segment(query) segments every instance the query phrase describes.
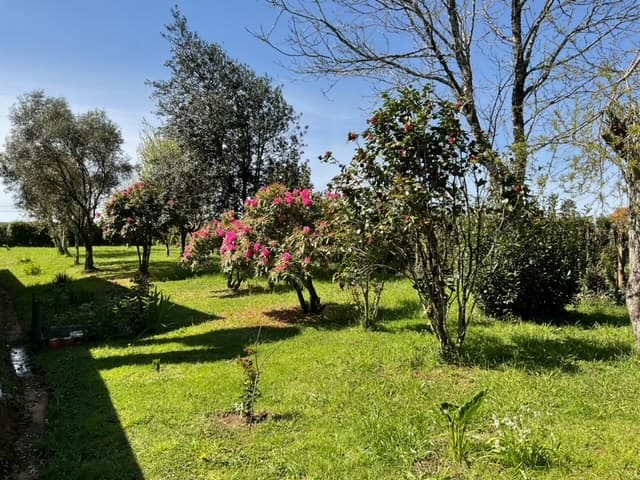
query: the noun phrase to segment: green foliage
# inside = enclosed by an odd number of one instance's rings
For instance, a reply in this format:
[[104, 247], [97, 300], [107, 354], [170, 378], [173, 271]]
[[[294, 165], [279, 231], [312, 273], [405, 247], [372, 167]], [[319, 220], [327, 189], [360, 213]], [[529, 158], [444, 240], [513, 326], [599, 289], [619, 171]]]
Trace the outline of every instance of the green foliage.
[[243, 372], [243, 391], [236, 409], [237, 411], [248, 424], [253, 423], [257, 418], [255, 410], [255, 406], [257, 399], [262, 395], [258, 387], [260, 379], [260, 371], [258, 367], [257, 351], [253, 348], [247, 347], [244, 351], [244, 355], [238, 357], [237, 361]]
[[486, 314], [498, 317], [507, 317], [513, 315], [528, 319], [542, 319], [560, 313], [575, 297], [580, 290], [586, 263], [586, 233], [590, 220], [572, 214], [556, 213], [553, 203], [546, 210], [533, 206], [528, 210], [523, 210], [510, 219], [499, 242], [493, 250], [480, 275], [477, 292], [477, 298]]
[[[327, 266], [327, 245], [330, 241], [330, 236], [327, 207], [330, 200], [314, 193], [309, 189], [296, 189], [289, 191], [285, 185], [277, 183], [261, 188], [255, 197], [246, 200], [244, 215], [238, 217], [234, 211], [225, 212], [218, 220], [194, 233], [183, 255], [183, 266], [194, 269], [207, 265], [212, 254], [219, 245], [221, 269], [227, 278], [227, 287], [237, 290], [244, 279], [267, 274], [271, 283], [285, 282], [295, 290], [301, 307], [304, 313], [316, 314], [321, 312], [322, 306], [313, 283], [313, 270]], [[306, 291], [309, 297], [308, 302], [303, 295]]]
[[441, 412], [447, 420], [449, 425], [450, 443], [451, 453], [456, 461], [462, 462], [466, 459], [467, 451], [466, 433], [470, 422], [480, 406], [486, 395], [486, 391], [482, 390], [464, 404], [460, 406], [446, 402], [441, 404], [440, 409]]
[[499, 418], [494, 414], [493, 418], [496, 435], [492, 442], [492, 454], [496, 456], [498, 460], [506, 466], [512, 468], [548, 468], [558, 461], [558, 454], [559, 444], [552, 432], [547, 435], [535, 430], [527, 425], [527, 419], [532, 416], [540, 415], [524, 408], [518, 415]]
[[218, 216], [228, 209], [240, 211], [245, 200], [256, 193], [259, 188], [270, 183], [281, 182], [291, 188], [309, 188], [310, 174], [307, 163], [301, 161], [304, 131], [294, 110], [285, 100], [281, 88], [273, 86], [270, 77], [259, 76], [250, 68], [229, 57], [220, 45], [207, 42], [188, 27], [186, 18], [175, 7], [172, 12], [173, 22], [167, 26], [164, 36], [170, 44], [172, 55], [165, 64], [170, 72], [167, 79], [150, 82], [158, 107], [158, 112], [166, 122], [163, 131], [178, 144], [185, 156], [183, 165], [172, 172], [164, 171], [165, 175], [184, 177], [171, 181], [170, 190], [180, 193], [176, 201], [190, 196], [207, 215]]
[[[461, 125], [459, 110], [449, 103], [434, 101], [429, 89], [404, 88], [395, 95], [383, 95], [384, 105], [368, 120], [369, 126], [362, 134], [365, 144], [357, 149], [354, 157], [333, 182], [334, 188], [343, 194], [353, 213], [355, 240], [344, 246], [364, 252], [345, 257], [352, 266], [365, 258], [370, 267], [381, 262], [383, 267], [399, 270], [411, 279], [419, 299], [428, 315], [434, 333], [440, 341], [443, 358], [452, 359], [462, 350], [473, 308], [472, 291], [485, 243], [483, 220], [487, 207], [488, 182], [486, 169], [481, 166], [480, 153]], [[455, 332], [448, 321], [454, 309], [456, 321]], [[359, 135], [351, 132], [348, 139], [357, 139]]]
[[48, 231], [41, 225], [30, 222], [11, 222], [0, 227], [0, 242], [11, 247], [18, 246], [51, 246], [52, 244]]
[[141, 275], [149, 275], [149, 266], [152, 242], [157, 238], [161, 238], [168, 233], [172, 220], [172, 213], [175, 202], [153, 187], [142, 182], [138, 182], [115, 194], [105, 205], [102, 223], [104, 235], [109, 238], [120, 238], [138, 248], [142, 247], [142, 252], [138, 251], [139, 257], [139, 271]]
[[60, 272], [56, 274], [55, 275], [53, 279], [53, 283], [58, 285], [67, 283], [71, 281], [72, 277], [66, 272]]
[[137, 274], [132, 280], [132, 286], [129, 292], [118, 300], [112, 308], [113, 315], [128, 329], [130, 333], [138, 335], [154, 333], [158, 332], [168, 321], [172, 306], [169, 296], [159, 291], [145, 275]]
[[103, 200], [132, 170], [121, 149], [123, 141], [119, 130], [103, 111], [96, 110], [74, 115], [65, 99], [48, 97], [41, 91], [36, 91], [19, 98], [10, 113], [11, 131], [6, 142], [6, 150], [0, 157], [0, 165], [4, 182], [16, 195], [19, 206], [27, 211], [40, 221], [52, 227], [56, 225], [63, 230], [68, 229], [81, 238], [85, 248], [85, 270], [94, 270], [92, 249], [94, 238], [94, 220], [98, 206]]
[[24, 267], [24, 271], [27, 275], [36, 276], [40, 275], [42, 272], [42, 268], [40, 265], [33, 263], [26, 263], [28, 264]]

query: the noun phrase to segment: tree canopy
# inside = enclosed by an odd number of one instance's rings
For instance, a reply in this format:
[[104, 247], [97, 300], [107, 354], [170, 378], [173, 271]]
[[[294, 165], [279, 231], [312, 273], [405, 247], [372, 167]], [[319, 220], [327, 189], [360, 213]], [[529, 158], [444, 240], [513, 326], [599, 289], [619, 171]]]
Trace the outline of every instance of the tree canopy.
[[121, 149], [123, 141], [119, 129], [106, 115], [104, 111], [96, 110], [74, 115], [65, 99], [48, 97], [41, 91], [36, 91], [19, 98], [10, 111], [11, 130], [6, 142], [6, 149], [0, 158], [1, 173], [5, 184], [15, 193], [18, 204], [36, 218], [59, 223], [73, 230], [82, 240], [86, 250], [85, 269], [90, 270], [94, 268], [93, 253], [94, 218], [101, 201], [131, 172], [131, 167]]
[[291, 186], [306, 186], [309, 182], [309, 170], [307, 164], [301, 162], [304, 129], [293, 109], [285, 100], [281, 89], [273, 86], [270, 77], [257, 75], [252, 69], [230, 58], [220, 46], [203, 40], [198, 34], [189, 30], [186, 19], [178, 10], [173, 9], [173, 23], [167, 26], [164, 36], [170, 43], [172, 56], [165, 64], [170, 73], [169, 79], [151, 81], [159, 113], [165, 120], [164, 132], [176, 141], [189, 160], [194, 172], [191, 191], [203, 197], [204, 205], [214, 216], [229, 208], [242, 209], [243, 202], [263, 185], [276, 180]]
[[[485, 155], [480, 158], [492, 171], [493, 177], [508, 174], [518, 183], [524, 182], [531, 152], [558, 140], [549, 135], [550, 120], [556, 110], [573, 107], [575, 98], [594, 91], [600, 66], [614, 59], [634, 55], [640, 17], [640, 5], [634, 0], [479, 0], [420, 1], [408, 0], [267, 0], [280, 11], [279, 24], [259, 36], [291, 58], [295, 70], [308, 74], [341, 76], [356, 75], [370, 77], [387, 84], [414, 82], [432, 84], [441, 97], [458, 101], [477, 143], [485, 148], [512, 148], [512, 160], [502, 161], [495, 155]], [[285, 43], [277, 41], [281, 29], [285, 30]]]

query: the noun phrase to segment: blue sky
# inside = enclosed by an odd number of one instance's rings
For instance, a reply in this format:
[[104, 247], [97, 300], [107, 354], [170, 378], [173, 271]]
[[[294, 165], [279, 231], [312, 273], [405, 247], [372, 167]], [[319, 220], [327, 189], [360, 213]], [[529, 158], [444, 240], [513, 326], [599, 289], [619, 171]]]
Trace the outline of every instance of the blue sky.
[[[167, 77], [164, 61], [169, 57], [168, 43], [160, 36], [165, 24], [171, 21], [170, 9], [176, 3], [188, 19], [191, 29], [197, 31], [206, 41], [220, 43], [232, 57], [247, 64], [259, 73], [271, 75], [275, 84], [283, 85], [286, 98], [302, 116], [303, 123], [309, 126], [305, 157], [311, 161], [313, 183], [321, 189], [335, 173], [333, 169], [317, 161], [317, 156], [330, 149], [343, 162], [350, 158], [354, 146], [346, 142], [347, 131], [365, 129], [365, 120], [375, 101], [364, 80], [344, 80], [333, 87], [327, 96], [323, 92], [330, 84], [294, 74], [282, 66], [288, 61], [248, 32], [273, 24], [276, 13], [262, 0], [212, 0], [208, 1], [120, 0], [101, 1], [55, 0], [0, 0], [0, 143], [2, 147], [10, 128], [8, 116], [9, 109], [19, 95], [42, 88], [47, 95], [65, 97], [73, 110], [80, 112], [96, 108], [104, 109], [122, 130], [125, 151], [134, 161], [143, 119], [156, 123], [151, 91], [144, 81]], [[13, 206], [12, 194], [0, 192], [0, 222], [23, 217]]]

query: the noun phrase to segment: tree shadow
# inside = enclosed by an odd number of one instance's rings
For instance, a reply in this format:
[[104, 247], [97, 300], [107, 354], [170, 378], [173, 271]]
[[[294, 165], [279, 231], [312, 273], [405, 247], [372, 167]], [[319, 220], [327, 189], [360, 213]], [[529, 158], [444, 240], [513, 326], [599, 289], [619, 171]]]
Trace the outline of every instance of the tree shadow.
[[[45, 436], [39, 443], [40, 452], [46, 461], [39, 474], [43, 478], [77, 479], [98, 478], [106, 480], [144, 480], [143, 475], [111, 400], [110, 394], [100, 375], [96, 364], [87, 346], [78, 346], [67, 349], [66, 354], [73, 357], [73, 361], [59, 361], [59, 352], [47, 351], [34, 356], [35, 368], [40, 371], [43, 365], [47, 365], [47, 382], [57, 386], [49, 395], [48, 418]], [[26, 288], [9, 270], [0, 270], [0, 285], [9, 291], [13, 299], [30, 299], [34, 287]]]
[[566, 311], [551, 320], [554, 325], [570, 325], [586, 329], [591, 329], [598, 326], [625, 327], [629, 326], [630, 322], [629, 317], [626, 311], [622, 311], [618, 313], [613, 313], [602, 308], [587, 312], [572, 310]]
[[466, 343], [462, 361], [463, 365], [474, 366], [489, 369], [497, 369], [506, 367], [519, 369], [531, 372], [540, 372], [558, 370], [570, 374], [580, 373], [581, 369], [577, 362], [584, 361], [614, 361], [628, 359], [633, 353], [633, 346], [621, 341], [613, 341], [588, 340], [572, 336], [564, 336], [560, 338], [545, 338], [529, 334], [520, 334], [512, 335], [509, 341], [505, 341], [505, 337], [492, 334], [485, 331], [475, 331], [468, 338]]
[[300, 328], [296, 326], [270, 327], [260, 326], [217, 330], [191, 336], [143, 339], [120, 344], [125, 351], [129, 346], [138, 347], [136, 346], [177, 344], [193, 347], [187, 350], [181, 349], [159, 353], [127, 354], [117, 355], [95, 359], [96, 368], [102, 370], [115, 368], [126, 365], [151, 365], [153, 360], [160, 360], [160, 364], [199, 363], [233, 359], [244, 353], [245, 348], [256, 343], [262, 344], [275, 342], [287, 339], [300, 334]]
[[274, 320], [285, 324], [311, 327], [320, 330], [337, 330], [349, 327], [354, 325], [356, 320], [354, 306], [347, 304], [340, 304], [331, 302], [323, 305], [323, 309], [321, 313], [313, 315], [306, 314], [298, 307], [285, 308], [272, 310], [263, 312], [264, 315]]

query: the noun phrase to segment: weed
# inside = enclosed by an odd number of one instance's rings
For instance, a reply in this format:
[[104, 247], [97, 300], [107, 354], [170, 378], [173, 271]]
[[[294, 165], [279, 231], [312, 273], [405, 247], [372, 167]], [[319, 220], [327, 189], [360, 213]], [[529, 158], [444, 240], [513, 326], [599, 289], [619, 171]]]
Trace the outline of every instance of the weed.
[[60, 285], [68, 283], [72, 280], [71, 276], [66, 272], [59, 272], [54, 276], [53, 281], [54, 284]]
[[538, 414], [527, 409], [523, 409], [520, 414], [510, 417], [499, 418], [495, 415], [493, 419], [497, 434], [493, 441], [492, 452], [502, 463], [509, 467], [519, 468], [523, 467], [538, 468], [548, 468], [556, 461], [559, 445], [552, 432], [548, 437], [536, 431], [526, 425], [525, 419], [532, 416], [538, 416]]
[[27, 275], [36, 276], [40, 275], [42, 272], [42, 267], [36, 264], [31, 263], [27, 263], [24, 269], [24, 271]]
[[467, 428], [470, 422], [486, 395], [486, 390], [482, 390], [462, 406], [458, 406], [447, 402], [441, 404], [440, 409], [443, 415], [447, 418], [450, 429], [451, 452], [455, 460], [461, 462], [465, 460], [466, 456], [466, 434]]

